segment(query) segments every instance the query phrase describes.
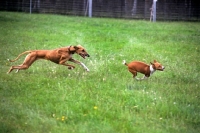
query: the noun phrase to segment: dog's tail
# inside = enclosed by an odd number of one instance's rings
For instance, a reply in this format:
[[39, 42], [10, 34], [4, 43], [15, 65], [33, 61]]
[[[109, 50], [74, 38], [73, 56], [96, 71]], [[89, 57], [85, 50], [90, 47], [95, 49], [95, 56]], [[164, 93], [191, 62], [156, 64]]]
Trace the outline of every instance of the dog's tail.
[[33, 51], [26, 51], [18, 55], [18, 57], [13, 60], [7, 59], [8, 61], [13, 62], [19, 59], [19, 57], [25, 54], [30, 53]]
[[127, 66], [128, 65], [124, 59], [122, 64], [126, 65]]

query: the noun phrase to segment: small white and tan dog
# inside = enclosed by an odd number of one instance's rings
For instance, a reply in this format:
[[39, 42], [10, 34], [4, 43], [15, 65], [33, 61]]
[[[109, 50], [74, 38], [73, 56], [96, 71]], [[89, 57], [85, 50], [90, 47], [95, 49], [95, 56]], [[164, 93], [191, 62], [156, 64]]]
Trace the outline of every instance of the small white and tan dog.
[[[139, 61], [136, 61], [130, 62], [128, 65], [125, 60], [123, 60], [123, 64], [127, 66], [128, 66], [128, 70], [133, 74], [133, 78], [135, 78], [138, 80], [148, 79], [147, 78], [151, 75], [157, 70], [162, 71], [166, 68], [164, 66], [155, 60], [154, 59], [154, 63], [151, 63], [150, 61], [150, 65], [147, 64], [143, 62]], [[139, 78], [136, 78], [136, 75], [137, 77], [137, 72], [144, 74], [144, 77], [139, 79]]]

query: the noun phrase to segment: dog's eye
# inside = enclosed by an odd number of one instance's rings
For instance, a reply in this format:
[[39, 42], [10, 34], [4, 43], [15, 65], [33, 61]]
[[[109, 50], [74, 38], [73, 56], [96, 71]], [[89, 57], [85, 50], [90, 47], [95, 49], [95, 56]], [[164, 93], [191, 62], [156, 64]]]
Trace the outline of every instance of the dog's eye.
[[82, 52], [85, 52], [85, 50], [82, 50]]

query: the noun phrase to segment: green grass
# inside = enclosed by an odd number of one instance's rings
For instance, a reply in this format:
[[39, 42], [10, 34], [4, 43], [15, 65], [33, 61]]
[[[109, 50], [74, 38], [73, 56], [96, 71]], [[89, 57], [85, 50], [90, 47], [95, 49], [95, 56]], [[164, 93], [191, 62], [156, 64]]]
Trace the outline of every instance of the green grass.
[[[147, 21], [141, 21], [117, 19], [95, 18], [74, 17], [55, 15], [31, 14], [4, 12], [0, 12], [0, 121], [0, 132], [5, 133], [95, 133], [200, 133], [200, 79], [200, 23], [178, 22], [161, 22], [151, 23]], [[29, 69], [15, 73], [5, 74], [11, 65], [20, 65], [26, 56], [21, 57], [18, 61], [11, 63], [7, 62], [7, 59], [13, 59], [23, 51], [37, 49], [49, 49], [78, 44], [84, 45], [91, 57], [84, 60], [76, 54], [74, 58], [83, 62], [91, 71], [87, 72], [80, 66], [76, 65], [75, 70], [69, 70], [65, 67], [44, 60], [40, 60], [34, 63]], [[157, 72], [151, 76], [148, 80], [140, 81], [134, 80], [126, 67], [121, 63], [124, 59], [128, 62], [135, 60], [139, 60], [148, 63], [155, 59], [162, 63], [166, 68], [164, 72]], [[140, 73], [137, 77], [143, 77]]]

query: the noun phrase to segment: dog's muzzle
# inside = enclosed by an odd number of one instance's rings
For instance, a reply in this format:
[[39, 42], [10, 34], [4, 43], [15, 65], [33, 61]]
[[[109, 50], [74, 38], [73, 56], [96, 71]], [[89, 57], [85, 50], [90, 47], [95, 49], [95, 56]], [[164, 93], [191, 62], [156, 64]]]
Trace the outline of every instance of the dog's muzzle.
[[83, 58], [85, 59], [85, 57], [90, 57], [90, 55], [88, 54], [80, 54], [82, 53], [78, 54]]
[[162, 69], [159, 69], [160, 71], [164, 71], [165, 67], [163, 66], [162, 65]]
[[85, 56], [90, 57], [90, 55], [88, 54]]

